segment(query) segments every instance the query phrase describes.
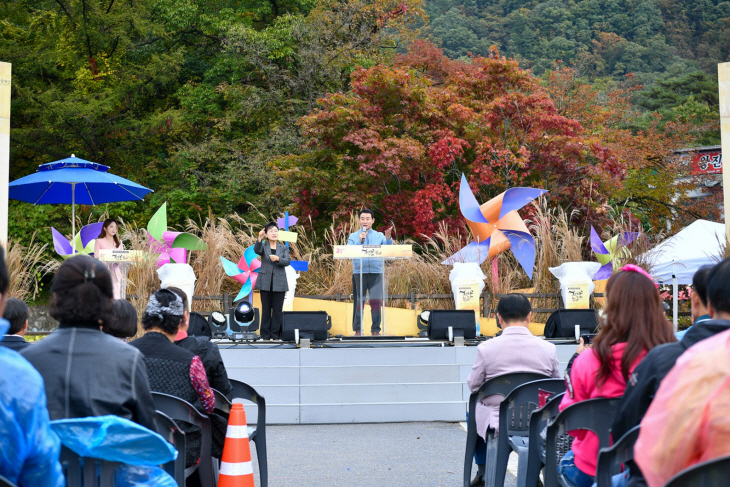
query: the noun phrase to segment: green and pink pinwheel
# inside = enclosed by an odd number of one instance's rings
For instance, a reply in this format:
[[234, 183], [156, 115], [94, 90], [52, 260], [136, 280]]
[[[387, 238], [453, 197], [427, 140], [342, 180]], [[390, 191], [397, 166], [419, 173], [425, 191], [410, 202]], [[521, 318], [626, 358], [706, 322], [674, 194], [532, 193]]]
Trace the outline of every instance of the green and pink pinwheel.
[[189, 233], [167, 231], [166, 203], [164, 203], [151, 219], [148, 224], [147, 230], [149, 235], [149, 248], [151, 252], [159, 253], [160, 255], [157, 261], [158, 268], [170, 263], [187, 263], [187, 252], [197, 250], [206, 250], [207, 246], [201, 239], [196, 236]]

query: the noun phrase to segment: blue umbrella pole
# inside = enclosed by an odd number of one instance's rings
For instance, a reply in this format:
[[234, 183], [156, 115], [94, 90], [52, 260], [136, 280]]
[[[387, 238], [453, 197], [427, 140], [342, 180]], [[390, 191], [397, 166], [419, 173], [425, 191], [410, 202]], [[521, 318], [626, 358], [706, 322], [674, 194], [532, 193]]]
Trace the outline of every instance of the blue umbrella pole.
[[71, 183], [72, 193], [72, 233], [71, 237], [72, 247], [72, 255], [75, 254], [75, 198], [75, 187], [76, 183]]

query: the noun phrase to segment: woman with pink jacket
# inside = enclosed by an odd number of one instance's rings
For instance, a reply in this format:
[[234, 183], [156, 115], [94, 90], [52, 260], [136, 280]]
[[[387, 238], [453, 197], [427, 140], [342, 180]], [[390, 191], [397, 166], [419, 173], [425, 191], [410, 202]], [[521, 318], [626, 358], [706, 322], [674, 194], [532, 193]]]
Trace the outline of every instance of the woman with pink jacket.
[[[630, 375], [649, 350], [657, 345], [675, 341], [671, 326], [664, 314], [661, 298], [653, 281], [647, 272], [635, 265], [626, 265], [609, 279], [606, 290], [607, 303], [600, 333], [593, 341], [592, 347], [584, 350], [579, 346], [579, 355], [573, 362], [572, 369], [566, 379], [567, 390], [560, 405], [560, 411], [573, 404], [590, 399], [618, 397], [622, 395]], [[571, 449], [561, 460], [559, 471], [576, 487], [590, 487], [594, 483], [599, 445], [598, 437], [593, 433], [585, 430], [570, 432], [575, 438]], [[612, 418], [605, 418], [609, 425]]]

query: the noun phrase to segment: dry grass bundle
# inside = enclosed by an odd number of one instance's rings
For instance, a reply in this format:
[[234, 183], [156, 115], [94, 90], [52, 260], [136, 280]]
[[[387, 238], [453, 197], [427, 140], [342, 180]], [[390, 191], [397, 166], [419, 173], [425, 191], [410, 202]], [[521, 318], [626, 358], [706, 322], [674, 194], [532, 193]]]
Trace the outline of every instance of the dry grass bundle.
[[55, 270], [59, 263], [55, 260], [44, 265], [44, 253], [48, 244], [42, 245], [34, 242], [35, 236], [34, 232], [30, 244], [26, 247], [9, 239], [8, 243], [6, 261], [10, 278], [10, 283], [8, 291], [8, 295], [25, 301], [36, 296], [40, 290], [40, 278], [44, 275]]
[[[157, 268], [156, 262], [157, 254], [145, 253], [143, 259], [129, 266], [126, 296], [136, 309], [140, 323], [150, 296], [159, 286], [160, 282], [156, 272]], [[147, 252], [148, 248], [148, 235], [146, 229], [133, 225], [122, 223], [119, 234], [126, 250], [135, 250]], [[141, 335], [141, 326], [138, 334]], [[131, 295], [136, 296], [131, 299]]]
[[[195, 295], [202, 296], [218, 296], [225, 292], [237, 294], [239, 285], [225, 274], [219, 257], [223, 257], [237, 264], [246, 248], [255, 243], [256, 235], [252, 227], [237, 215], [230, 215], [226, 218], [216, 218], [210, 213], [204, 223], [197, 223], [188, 219], [186, 231], [198, 235], [206, 245], [207, 250], [190, 252], [189, 261], [196, 275]], [[193, 311], [209, 311], [216, 310], [221, 311], [219, 301], [213, 300], [193, 301], [192, 305]], [[239, 226], [239, 231], [234, 230], [234, 225]]]
[[547, 293], [554, 293], [559, 291], [559, 284], [549, 270], [550, 267], [556, 267], [566, 262], [574, 262], [583, 261], [582, 248], [584, 237], [580, 236], [578, 229], [572, 228], [569, 224], [570, 218], [562, 208], [548, 209], [546, 200], [539, 203], [533, 203], [535, 210], [535, 215], [532, 220], [528, 222], [528, 228], [534, 237], [536, 245], [536, 257], [533, 275], [533, 284], [536, 292]]

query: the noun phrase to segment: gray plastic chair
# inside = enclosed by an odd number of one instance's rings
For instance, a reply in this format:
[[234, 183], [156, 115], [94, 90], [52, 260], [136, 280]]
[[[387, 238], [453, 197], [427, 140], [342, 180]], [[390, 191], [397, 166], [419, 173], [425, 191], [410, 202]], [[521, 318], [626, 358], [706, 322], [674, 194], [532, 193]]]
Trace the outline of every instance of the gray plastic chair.
[[[263, 487], [268, 487], [268, 472], [266, 438], [266, 406], [264, 397], [257, 393], [255, 389], [249, 385], [240, 381], [229, 379], [233, 389], [231, 396], [234, 399], [242, 399], [253, 403], [257, 405], [257, 418], [256, 425], [252, 426], [249, 422], [247, 426], [250, 441], [253, 441], [256, 447], [256, 452], [259, 469], [260, 485]], [[213, 389], [216, 399], [216, 413], [228, 419], [231, 406], [231, 402], [221, 393]]]
[[499, 429], [500, 433], [497, 438], [497, 451], [495, 475], [495, 485], [499, 487], [504, 485], [509, 458], [511, 451], [517, 452], [518, 458], [517, 487], [525, 487], [528, 461], [529, 423], [532, 413], [538, 408], [539, 394], [540, 390], [559, 395], [565, 391], [565, 383], [563, 379], [554, 378], [529, 382], [514, 389], [500, 404], [499, 423]]
[[545, 477], [544, 482], [545, 487], [559, 487], [557, 486], [570, 487], [568, 481], [558, 473], [557, 442], [558, 438], [574, 430], [589, 430], [596, 434], [599, 440], [599, 449], [608, 447], [610, 442], [610, 428], [621, 398], [601, 398], [591, 399], [573, 404], [558, 414], [548, 425], [546, 443]]
[[63, 470], [66, 481], [66, 487], [115, 487], [115, 473], [120, 463], [107, 461], [99, 459], [86, 457], [81, 457], [73, 451], [62, 445], [61, 451], [59, 459]]
[[637, 425], [626, 433], [609, 448], [602, 448], [599, 452], [596, 476], [597, 487], [612, 487], [612, 476], [621, 472], [621, 465], [633, 460], [634, 456], [633, 448], [640, 432], [640, 425]]
[[[163, 413], [173, 420], [186, 422], [192, 424], [200, 429], [201, 433], [200, 459], [197, 464], [185, 469], [185, 478], [189, 477], [193, 472], [197, 470], [203, 487], [211, 487], [216, 485], [216, 479], [214, 473], [212, 461], [212, 439], [210, 419], [185, 400], [174, 396], [158, 392], [152, 392], [153, 401], [157, 410]], [[185, 460], [185, 451], [180, 452], [183, 458], [183, 464]]]
[[0, 487], [17, 487], [17, 485], [11, 482], [6, 478], [4, 476], [0, 475]]
[[[550, 378], [544, 375], [535, 373], [512, 373], [495, 377], [486, 381], [479, 390], [470, 394], [467, 428], [467, 435], [464, 465], [464, 487], [469, 487], [471, 480], [472, 463], [478, 437], [476, 426], [476, 406], [477, 402], [488, 396], [495, 395], [507, 396], [517, 387], [528, 382]], [[494, 437], [494, 430], [489, 428], [487, 432], [487, 451], [485, 485], [493, 487], [497, 453], [497, 444]]]
[[544, 407], [533, 412], [530, 421], [529, 428], [528, 443], [527, 466], [525, 476], [526, 477], [525, 484], [529, 486], [536, 486], [539, 479], [539, 475], [545, 463], [545, 437], [541, 434], [547, 429], [547, 425], [559, 414], [559, 406], [564, 394], [562, 393], [554, 396], [550, 397]]
[[720, 458], [707, 461], [693, 466], [682, 471], [677, 474], [665, 484], [665, 487], [695, 487], [699, 486], [706, 487], [726, 487], [730, 478], [730, 456]]
[[162, 466], [175, 480], [179, 487], [185, 487], [185, 434], [170, 417], [160, 411], [155, 411], [155, 418], [157, 426], [157, 433], [159, 434], [175, 447], [178, 453], [177, 459]]

